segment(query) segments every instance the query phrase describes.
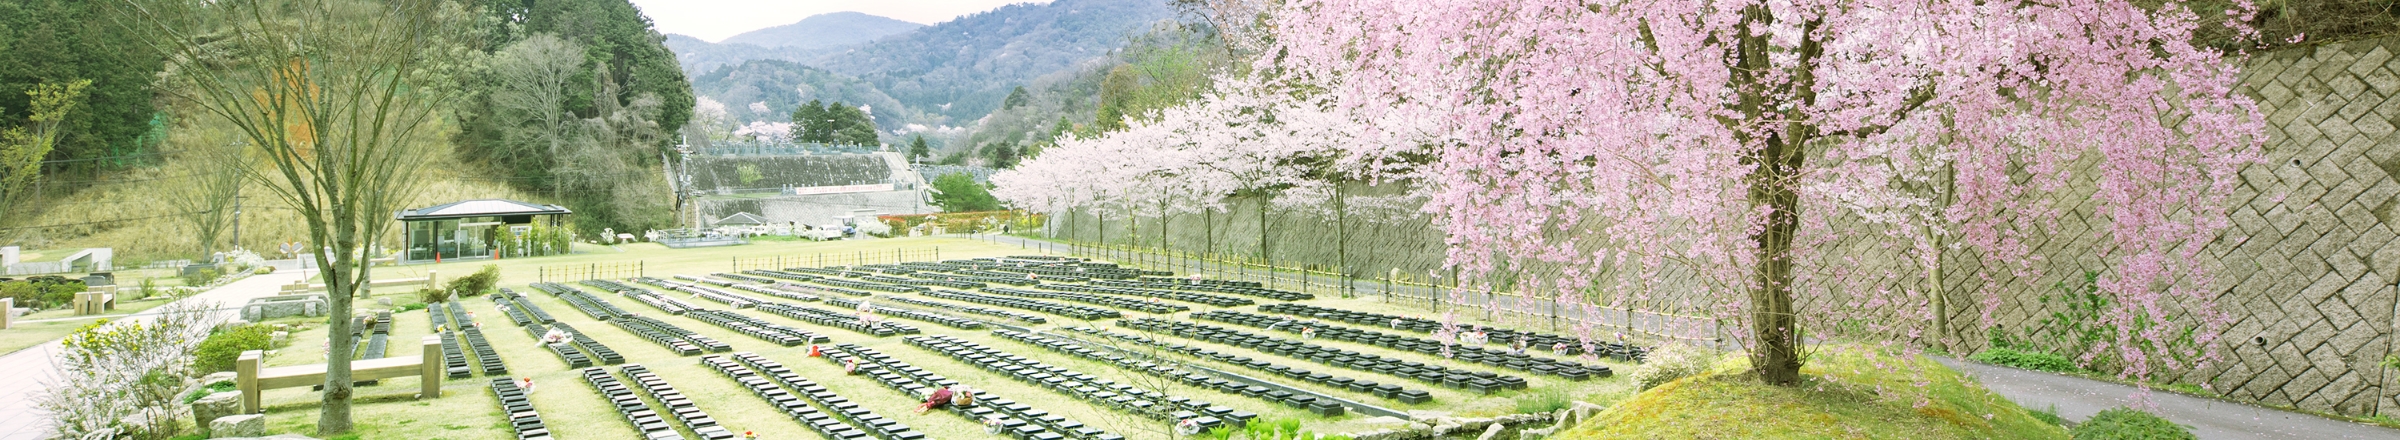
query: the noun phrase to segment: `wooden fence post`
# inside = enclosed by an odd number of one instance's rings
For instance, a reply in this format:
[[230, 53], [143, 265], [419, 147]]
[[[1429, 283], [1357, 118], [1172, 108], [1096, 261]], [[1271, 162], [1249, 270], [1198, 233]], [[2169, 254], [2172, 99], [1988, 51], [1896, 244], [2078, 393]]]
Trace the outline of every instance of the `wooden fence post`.
[[420, 368], [421, 388], [418, 399], [440, 398], [445, 366], [443, 360], [440, 339], [438, 335], [427, 335], [422, 338]]
[[249, 350], [241, 353], [236, 359], [237, 386], [241, 393], [241, 414], [255, 414], [259, 412], [261, 390], [258, 385], [258, 377], [263, 350]]

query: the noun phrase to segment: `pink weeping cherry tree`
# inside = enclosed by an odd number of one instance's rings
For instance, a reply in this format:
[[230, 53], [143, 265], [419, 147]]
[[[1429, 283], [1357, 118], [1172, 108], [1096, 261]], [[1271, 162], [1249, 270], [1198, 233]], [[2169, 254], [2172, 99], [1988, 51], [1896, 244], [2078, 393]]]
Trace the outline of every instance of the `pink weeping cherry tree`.
[[[1216, 79], [1215, 90], [1185, 105], [1167, 108], [1122, 130], [1090, 138], [1066, 138], [1034, 159], [994, 175], [995, 196], [1019, 208], [1045, 212], [1080, 210], [1094, 213], [1154, 217], [1226, 211], [1228, 196], [1264, 196], [1278, 209], [1308, 209], [1339, 204], [1335, 188], [1340, 181], [1402, 179], [1412, 171], [1408, 155], [1433, 136], [1434, 119], [1393, 117], [1376, 124], [1363, 123], [1329, 94], [1308, 92], [1324, 88], [1315, 84], [1279, 84], [1256, 77], [1228, 76]], [[1259, 218], [1263, 235], [1266, 209]]]
[[2041, 268], [2029, 238], [2063, 232], [2051, 221], [2072, 210], [2063, 197], [2096, 199], [2088, 235], [2064, 237], [2107, 249], [2100, 287], [2116, 304], [2101, 315], [2121, 329], [2101, 348], [2123, 357], [2126, 374], [2147, 376], [2155, 367], [2204, 367], [2228, 318], [2215, 309], [2213, 281], [2199, 252], [2228, 225], [2225, 198], [2237, 188], [2236, 170], [2258, 158], [2264, 127], [2252, 101], [2234, 90], [2240, 57], [2189, 43], [2203, 21], [2248, 19], [2241, 12], [2191, 11], [2179, 1], [2152, 8], [2108, 0], [2026, 2], [1853, 0], [1827, 1], [1294, 0], [1277, 13], [1275, 57], [1262, 57], [1262, 70], [1345, 78], [1339, 93], [1371, 122], [1377, 113], [1439, 114], [1453, 141], [1439, 144], [1427, 175], [1428, 210], [1446, 221], [1452, 263], [1470, 272], [1492, 270], [1503, 258], [1561, 267], [1544, 285], [1565, 295], [1594, 290], [1646, 296], [1676, 275], [1725, 321], [1747, 327], [1738, 338], [1760, 380], [1797, 386], [1808, 345], [1836, 320], [1876, 317], [1866, 325], [1885, 335], [1922, 338], [1936, 317], [1923, 288], [1874, 283], [1882, 276], [1842, 276], [1856, 258], [1818, 246], [1848, 237], [1898, 243], [1918, 259], [1952, 250], [1971, 252], [1984, 268], [2029, 278]]

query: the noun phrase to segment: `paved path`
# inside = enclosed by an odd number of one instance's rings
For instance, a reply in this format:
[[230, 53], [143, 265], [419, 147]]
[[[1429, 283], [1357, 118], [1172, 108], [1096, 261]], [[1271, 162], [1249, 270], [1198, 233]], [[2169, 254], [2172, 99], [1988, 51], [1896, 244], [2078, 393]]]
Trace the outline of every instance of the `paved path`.
[[[2192, 426], [2202, 439], [2400, 439], [2400, 430], [2245, 404], [2182, 395], [2161, 390], [2148, 394], [2162, 416], [2181, 424]], [[2140, 392], [2138, 388], [2109, 382], [1967, 362], [1937, 357], [1939, 361], [1980, 380], [1987, 388], [2028, 408], [2049, 408], [2055, 405], [2060, 416], [2070, 420], [2085, 420], [2102, 410], [2131, 405], [2131, 397]], [[974, 235], [978, 239], [1061, 252], [1070, 250], [1066, 245], [1009, 236]], [[1357, 287], [1361, 295], [1380, 293], [1381, 285], [1359, 280]], [[1398, 286], [1394, 290], [1420, 298], [1428, 293], [1422, 288]], [[1334, 285], [1342, 283], [1339, 279], [1312, 275], [1315, 283]], [[1481, 297], [1468, 294], [1465, 305], [1480, 307]], [[1180, 262], [1185, 273], [1196, 270], [1188, 263]], [[1503, 300], [1502, 307], [1519, 306]], [[1288, 280], [1297, 276], [1288, 273], [1281, 275]], [[1265, 274], [1254, 273], [1252, 278], [1263, 278]], [[1570, 310], [1561, 315], [1580, 315]]]
[[[2192, 427], [2201, 439], [2400, 439], [2399, 430], [2250, 405], [2190, 396], [2163, 391], [2153, 391], [2148, 398], [2156, 407], [2155, 412], [2168, 419]], [[2075, 377], [1940, 358], [1935, 359], [1963, 373], [1977, 378], [1989, 389], [2030, 409], [2046, 409], [2055, 405], [2057, 414], [2071, 420], [2085, 420], [2102, 410], [2132, 405], [2132, 397], [2141, 391], [2135, 387]]]
[[[45, 438], [49, 433], [45, 415], [34, 404], [35, 398], [46, 391], [57, 375], [53, 361], [60, 344], [56, 340], [0, 357], [0, 392], [0, 440], [37, 440]], [[277, 263], [278, 270], [270, 274], [252, 276], [178, 301], [211, 301], [220, 305], [219, 314], [228, 318], [237, 317], [240, 305], [252, 298], [276, 295], [281, 285], [290, 284], [302, 277], [296, 266], [286, 261]], [[163, 306], [121, 318], [112, 318], [116, 323], [150, 319], [167, 306]]]

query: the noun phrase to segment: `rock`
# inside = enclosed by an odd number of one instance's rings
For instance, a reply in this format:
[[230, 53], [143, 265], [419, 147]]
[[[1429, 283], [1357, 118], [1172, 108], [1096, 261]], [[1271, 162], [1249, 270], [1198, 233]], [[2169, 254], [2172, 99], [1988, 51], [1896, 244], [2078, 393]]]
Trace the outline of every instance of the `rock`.
[[212, 373], [202, 376], [197, 383], [202, 386], [219, 382], [234, 382], [239, 376], [233, 372], [228, 371]]
[[[241, 393], [237, 391], [230, 391], [210, 394], [195, 401], [191, 406], [191, 410], [194, 420], [217, 420], [224, 417], [240, 414]], [[214, 423], [201, 425], [204, 434], [209, 433], [214, 427]]]
[[280, 346], [287, 345], [290, 341], [290, 333], [286, 331], [276, 331], [270, 333], [270, 346]]
[[1407, 425], [1408, 421], [1396, 417], [1386, 416], [1380, 416], [1378, 417], [1368, 418], [1359, 420], [1358, 423], [1369, 425]]
[[378, 298], [377, 300], [379, 305], [385, 307], [390, 307], [394, 305], [392, 299], [388, 297]]
[[1495, 440], [1498, 435], [1503, 431], [1505, 426], [1500, 423], [1491, 423], [1476, 440]]
[[259, 414], [246, 414], [226, 416], [214, 419], [209, 423], [211, 438], [246, 437], [259, 437], [265, 434], [265, 423], [264, 416]]
[[1554, 426], [1548, 428], [1524, 430], [1519, 432], [1518, 440], [1536, 440], [1543, 439], [1555, 434], [1560, 431], [1560, 427]]

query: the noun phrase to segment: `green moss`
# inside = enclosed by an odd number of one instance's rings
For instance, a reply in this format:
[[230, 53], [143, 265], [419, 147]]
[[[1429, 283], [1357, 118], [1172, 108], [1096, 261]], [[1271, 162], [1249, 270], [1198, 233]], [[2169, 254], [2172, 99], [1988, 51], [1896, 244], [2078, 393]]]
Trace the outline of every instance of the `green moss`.
[[1985, 363], [2029, 370], [2069, 373], [2084, 371], [2072, 361], [2059, 355], [2040, 352], [2020, 351], [2011, 348], [1995, 347], [1973, 354], [1970, 359]]
[[2159, 440], [2198, 439], [2188, 428], [2147, 412], [2120, 407], [2102, 411], [2072, 430], [2073, 438], [2077, 440], [2117, 440], [2122, 439]]
[[1953, 438], [2066, 439], [2066, 430], [1981, 387], [1978, 383], [1924, 357], [1898, 355], [1851, 347], [1832, 347], [1814, 356], [1803, 372], [1805, 379], [1801, 387], [1779, 387], [1762, 384], [1749, 374], [1745, 357], [1730, 356], [1707, 373], [1673, 381], [1636, 395], [1564, 435], [1560, 438]]

